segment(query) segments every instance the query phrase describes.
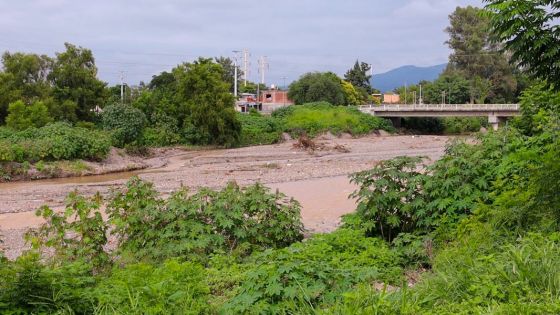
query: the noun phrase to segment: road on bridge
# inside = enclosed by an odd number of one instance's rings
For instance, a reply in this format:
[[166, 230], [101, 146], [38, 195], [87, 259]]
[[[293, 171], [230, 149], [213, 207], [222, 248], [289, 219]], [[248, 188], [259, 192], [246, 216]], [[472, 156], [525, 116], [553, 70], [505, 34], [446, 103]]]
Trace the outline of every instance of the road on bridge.
[[500, 124], [504, 122], [508, 118], [520, 115], [519, 104], [392, 104], [390, 105], [384, 104], [382, 105], [365, 105], [359, 107], [360, 111], [379, 117], [383, 117], [391, 119], [395, 127], [399, 127], [401, 118], [410, 117], [488, 117], [489, 123], [495, 131], [498, 129]]

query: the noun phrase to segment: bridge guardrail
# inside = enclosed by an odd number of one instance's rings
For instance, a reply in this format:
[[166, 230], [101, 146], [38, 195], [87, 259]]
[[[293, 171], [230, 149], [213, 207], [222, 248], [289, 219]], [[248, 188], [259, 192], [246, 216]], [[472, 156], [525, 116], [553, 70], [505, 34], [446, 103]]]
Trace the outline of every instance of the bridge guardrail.
[[386, 105], [388, 104], [376, 105], [371, 104], [369, 105], [358, 106], [360, 110], [375, 111], [383, 112], [381, 111], [477, 111], [475, 110], [484, 111], [519, 111], [519, 104], [405, 104], [398, 104]]

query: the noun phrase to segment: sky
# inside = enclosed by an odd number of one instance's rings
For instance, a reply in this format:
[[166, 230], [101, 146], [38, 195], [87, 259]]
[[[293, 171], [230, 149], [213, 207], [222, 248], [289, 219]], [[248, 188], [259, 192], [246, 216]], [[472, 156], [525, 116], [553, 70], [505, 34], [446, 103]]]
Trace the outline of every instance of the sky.
[[448, 35], [443, 31], [448, 24], [448, 15], [458, 6], [482, 6], [480, 0], [261, 0], [71, 0], [0, 0], [0, 51], [31, 52], [53, 56], [64, 49], [64, 41], [93, 50], [99, 72], [99, 78], [111, 84], [119, 83], [122, 70], [125, 82], [131, 85], [149, 81], [153, 75], [170, 70], [177, 64], [203, 56], [208, 57], [219, 56], [234, 57], [233, 51], [247, 49], [250, 54], [249, 81], [260, 81], [257, 69], [259, 57], [266, 56], [269, 64], [265, 72], [265, 83], [283, 86], [309, 71], [332, 71], [342, 76], [358, 59], [373, 65], [374, 73], [380, 73], [404, 65], [429, 66], [447, 62], [449, 50], [445, 44]]

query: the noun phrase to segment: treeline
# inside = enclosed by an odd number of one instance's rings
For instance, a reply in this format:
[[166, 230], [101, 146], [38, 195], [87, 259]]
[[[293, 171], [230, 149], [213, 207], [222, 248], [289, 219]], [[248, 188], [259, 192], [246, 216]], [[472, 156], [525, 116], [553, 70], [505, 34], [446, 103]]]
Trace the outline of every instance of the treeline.
[[448, 104], [487, 103], [493, 104], [512, 103], [517, 103], [521, 94], [532, 82], [528, 75], [522, 71], [520, 67], [511, 63], [511, 54], [503, 50], [502, 45], [492, 39], [491, 17], [481, 8], [470, 6], [466, 7], [459, 7], [449, 16], [450, 24], [445, 30], [449, 37], [446, 43], [452, 51], [447, 67], [436, 81], [423, 81], [418, 84], [400, 87], [395, 90], [401, 97], [403, 103], [411, 104], [419, 102], [421, 85], [423, 102], [429, 104], [438, 104], [444, 102]]
[[[182, 142], [197, 144], [215, 144], [231, 146], [239, 140], [240, 125], [236, 118], [233, 97], [230, 93], [230, 81], [226, 76], [227, 59], [215, 59], [223, 62], [223, 66], [212, 59], [200, 58], [193, 62], [179, 65], [170, 72], [166, 72], [154, 77], [148, 85], [141, 84], [133, 89], [127, 88], [126, 104], [121, 104], [119, 97], [120, 87], [109, 87], [97, 78], [97, 69], [93, 55], [90, 50], [65, 43], [66, 50], [53, 58], [42, 55], [6, 52], [2, 57], [3, 69], [0, 75], [0, 121], [13, 130], [23, 130], [34, 127], [39, 128], [56, 121], [64, 121], [80, 127], [105, 129], [112, 132], [117, 146], [142, 141], [144, 127], [148, 128], [146, 136], [148, 143], [163, 145]], [[113, 108], [116, 104], [123, 108]]]

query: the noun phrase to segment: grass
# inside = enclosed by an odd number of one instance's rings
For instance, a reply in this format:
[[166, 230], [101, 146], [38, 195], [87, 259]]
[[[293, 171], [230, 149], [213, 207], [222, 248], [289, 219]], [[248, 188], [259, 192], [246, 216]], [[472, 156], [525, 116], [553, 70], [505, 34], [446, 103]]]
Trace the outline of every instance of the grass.
[[283, 108], [273, 112], [272, 116], [264, 116], [255, 111], [248, 114], [239, 114], [238, 117], [242, 124], [242, 131], [240, 145], [245, 146], [249, 145], [272, 144], [280, 141], [282, 133], [287, 133], [296, 137], [305, 134], [313, 137], [326, 132], [330, 132], [336, 135], [344, 133], [348, 133], [354, 136], [364, 135], [376, 130], [394, 131], [391, 123], [387, 120], [362, 113], [354, 107], [334, 106], [327, 103], [311, 103], [313, 104], [297, 105]]

